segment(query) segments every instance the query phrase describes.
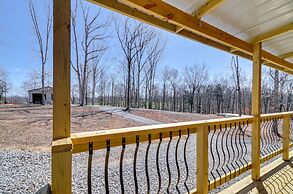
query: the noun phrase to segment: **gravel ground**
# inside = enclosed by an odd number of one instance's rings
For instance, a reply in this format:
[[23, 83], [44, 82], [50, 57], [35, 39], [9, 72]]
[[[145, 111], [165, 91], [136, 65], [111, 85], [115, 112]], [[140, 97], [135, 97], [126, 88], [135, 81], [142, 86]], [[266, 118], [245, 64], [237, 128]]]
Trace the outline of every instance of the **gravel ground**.
[[[0, 194], [13, 193], [34, 193], [43, 186], [50, 182], [51, 177], [50, 166], [50, 161], [51, 153], [48, 151], [34, 151], [15, 149], [6, 149], [0, 149]], [[87, 175], [88, 153], [74, 154], [73, 161], [73, 193], [87, 193]], [[105, 193], [104, 176], [104, 169], [106, 152], [104, 150], [94, 151], [92, 170], [92, 187], [93, 193]], [[110, 193], [116, 194], [121, 192], [119, 168], [121, 147], [111, 148], [109, 162], [109, 177]], [[135, 147], [134, 145], [127, 145], [124, 155], [123, 166], [124, 187], [126, 193], [134, 193], [133, 162]], [[153, 141], [149, 149], [148, 162], [148, 169], [151, 187], [150, 193], [156, 193], [158, 189], [158, 178], [156, 162], [156, 157], [158, 141]], [[146, 149], [149, 144], [140, 144], [138, 149], [137, 172], [137, 176], [139, 188], [139, 193], [146, 193], [147, 187], [145, 165]], [[190, 136], [187, 146], [187, 160], [189, 168], [188, 170], [189, 176], [187, 180], [188, 189], [195, 188], [195, 172], [196, 164], [195, 149], [196, 149], [194, 136]], [[166, 191], [169, 183], [167, 170], [166, 155], [167, 146], [169, 141], [164, 140], [161, 144], [160, 149], [160, 159], [159, 163], [162, 180], [162, 184], [161, 193], [167, 193]], [[177, 139], [173, 138], [170, 145], [169, 160], [172, 183], [170, 186], [170, 193], [178, 193], [176, 190], [176, 184], [178, 180], [177, 170], [175, 161], [175, 151]], [[184, 185], [184, 181], [186, 177], [186, 171], [183, 154], [178, 154], [180, 172], [179, 187], [180, 193], [185, 193], [186, 189]], [[211, 193], [216, 193], [249, 175], [250, 170], [240, 176], [212, 191]], [[183, 135], [178, 147], [183, 152], [184, 143], [186, 137]], [[247, 157], [251, 154], [249, 150]], [[211, 168], [211, 158], [209, 158]]]
[[[43, 152], [45, 151], [35, 152], [22, 150], [0, 149], [0, 193], [33, 193], [46, 184], [50, 182], [50, 152]], [[88, 157], [87, 153], [74, 155], [73, 160], [73, 193], [87, 193], [87, 163]], [[105, 193], [104, 174], [105, 150], [94, 151], [92, 174], [92, 185], [93, 193]], [[109, 177], [110, 193], [120, 193], [120, 184], [119, 167], [121, 148], [114, 148], [110, 150], [109, 167]], [[133, 161], [135, 146], [128, 146], [124, 153], [123, 168], [124, 184], [126, 193], [134, 193], [133, 166]], [[138, 149], [137, 172], [137, 176], [139, 187], [139, 193], [146, 193], [146, 188], [145, 153], [147, 144], [141, 144]], [[148, 167], [152, 194], [158, 189], [158, 177], [156, 167], [156, 154], [158, 142], [153, 142], [149, 148]], [[160, 165], [162, 180], [162, 184], [161, 193], [166, 193], [166, 189], [168, 184], [168, 178], [166, 160], [166, 150], [168, 142], [162, 142], [160, 150]], [[195, 159], [195, 150], [194, 141], [188, 141], [188, 150], [189, 178], [187, 182], [189, 188], [194, 188], [195, 172], [195, 167], [194, 163]], [[170, 193], [176, 192], [175, 185], [177, 181], [177, 177], [175, 159], [175, 149], [176, 141], [172, 141], [170, 147], [170, 166], [172, 183], [170, 187]], [[178, 155], [179, 160], [181, 175], [179, 186], [181, 192], [185, 192], [186, 190], [183, 184], [186, 174], [186, 170], [184, 167], [184, 162], [183, 155]], [[182, 147], [184, 143], [182, 140], [178, 147]]]

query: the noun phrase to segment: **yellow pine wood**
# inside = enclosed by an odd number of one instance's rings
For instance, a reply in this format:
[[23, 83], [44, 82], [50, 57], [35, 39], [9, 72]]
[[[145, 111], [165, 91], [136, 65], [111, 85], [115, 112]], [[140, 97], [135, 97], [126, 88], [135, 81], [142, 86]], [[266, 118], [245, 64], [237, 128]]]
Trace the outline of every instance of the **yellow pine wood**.
[[197, 130], [196, 143], [196, 157], [197, 179], [197, 193], [204, 194], [208, 194], [209, 189], [208, 188], [208, 128], [206, 127], [202, 127]]
[[288, 116], [288, 115], [284, 117], [283, 122], [283, 160], [289, 160], [289, 154], [290, 138], [290, 122], [291, 116]]
[[192, 14], [198, 18], [201, 18], [209, 13], [218, 7], [223, 3], [224, 3], [224, 0], [209, 0], [208, 2], [201, 7], [195, 12]]
[[252, 115], [255, 117], [252, 126], [252, 179], [255, 180], [259, 180], [260, 176], [260, 125], [261, 103], [261, 72], [262, 64], [261, 66], [262, 59], [261, 61], [262, 55], [261, 57], [262, 51], [262, 47], [261, 43], [255, 43], [253, 46], [253, 74], [252, 79], [253, 77], [252, 84]]
[[[53, 91], [54, 95], [53, 110], [53, 140], [58, 140], [64, 138], [70, 137], [70, 27], [71, 21], [70, 17], [71, 7], [71, 0], [54, 0], [53, 5], [54, 26], [53, 31]], [[72, 154], [70, 150], [69, 151], [58, 153], [52, 153], [52, 194], [67, 194], [71, 193], [72, 167]]]

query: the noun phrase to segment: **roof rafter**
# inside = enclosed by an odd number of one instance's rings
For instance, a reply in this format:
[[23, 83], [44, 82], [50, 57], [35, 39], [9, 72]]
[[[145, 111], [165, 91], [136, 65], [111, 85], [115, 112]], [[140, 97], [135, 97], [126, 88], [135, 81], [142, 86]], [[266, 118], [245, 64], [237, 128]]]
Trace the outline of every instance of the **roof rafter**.
[[[218, 7], [219, 6], [225, 1], [223, 0], [209, 0], [209, 1], [197, 10], [192, 13], [191, 15], [200, 19], [205, 15], [207, 14]], [[176, 34], [177, 33], [184, 29], [184, 27], [182, 26], [178, 26], [176, 30]]]
[[[200, 42], [214, 47], [227, 52], [231, 52], [231, 48], [235, 49], [234, 54], [250, 59], [252, 55], [252, 44], [242, 40], [207, 23], [164, 2], [160, 0], [117, 0], [100, 0], [87, 0], [89, 1], [128, 16], [153, 25], [174, 33]], [[265, 65], [267, 65], [280, 70], [289, 72], [289, 73], [293, 74], [293, 64], [269, 53], [263, 50], [263, 60], [271, 62]], [[178, 31], [178, 27], [184, 27], [184, 30]]]
[[251, 42], [263, 42], [274, 38], [290, 32], [293, 31], [293, 23], [289, 23], [289, 24], [282, 26], [278, 28], [274, 29], [270, 31], [260, 35], [254, 38], [255, 39]]
[[224, 3], [224, 0], [209, 0], [209, 1], [193, 13], [192, 15], [197, 17], [198, 18], [202, 18], [202, 17], [215, 9], [223, 3]]

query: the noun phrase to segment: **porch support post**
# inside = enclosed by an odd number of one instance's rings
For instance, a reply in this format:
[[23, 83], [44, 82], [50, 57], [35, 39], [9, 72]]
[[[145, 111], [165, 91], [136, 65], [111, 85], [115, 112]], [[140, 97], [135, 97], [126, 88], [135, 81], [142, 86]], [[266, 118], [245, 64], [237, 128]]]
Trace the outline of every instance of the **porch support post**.
[[287, 161], [288, 159], [289, 161], [289, 152], [290, 136], [290, 115], [286, 115], [283, 120], [283, 160]]
[[252, 124], [252, 179], [255, 180], [259, 180], [260, 178], [260, 125], [261, 103], [261, 71], [262, 65], [261, 67], [262, 57], [262, 47], [261, 43], [256, 43], [254, 44], [253, 45], [253, 67], [252, 88], [252, 114], [255, 118]]
[[[54, 0], [53, 5], [53, 42], [53, 93], [54, 97], [53, 102], [53, 141], [64, 138], [70, 137], [70, 27], [71, 21], [70, 17], [71, 5], [71, 0]], [[67, 152], [52, 153], [52, 194], [66, 194], [71, 193], [72, 183], [72, 155], [71, 151], [65, 151]]]
[[196, 147], [197, 151], [196, 153], [197, 167], [196, 165], [197, 171], [197, 193], [204, 194], [208, 194], [208, 128], [206, 127], [201, 127], [197, 129]]

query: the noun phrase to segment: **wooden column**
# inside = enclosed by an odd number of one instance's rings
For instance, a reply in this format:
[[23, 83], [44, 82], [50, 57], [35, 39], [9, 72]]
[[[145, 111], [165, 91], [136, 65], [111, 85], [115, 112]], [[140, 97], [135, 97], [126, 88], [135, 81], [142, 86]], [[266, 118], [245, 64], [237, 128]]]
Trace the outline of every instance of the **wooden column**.
[[283, 160], [287, 161], [288, 159], [289, 161], [289, 152], [290, 136], [290, 115], [286, 115], [283, 120]]
[[[70, 137], [70, 43], [70, 27], [71, 21], [70, 17], [71, 7], [71, 0], [54, 0], [53, 5], [53, 20], [54, 24], [53, 31], [53, 93], [54, 97], [53, 102], [53, 140], [55, 140]], [[52, 153], [52, 194], [64, 194], [71, 193], [72, 167], [72, 154], [70, 150], [66, 152], [56, 153]]]
[[261, 103], [261, 65], [262, 59], [261, 54], [262, 48], [261, 43], [257, 43], [253, 44], [253, 67], [252, 88], [252, 114], [255, 118], [252, 125], [252, 179], [255, 180], [259, 180], [260, 178], [260, 125]]
[[202, 194], [208, 194], [208, 128], [206, 127], [202, 127], [197, 130], [196, 146], [197, 152], [196, 151], [197, 167], [196, 165], [197, 171], [197, 193]]

